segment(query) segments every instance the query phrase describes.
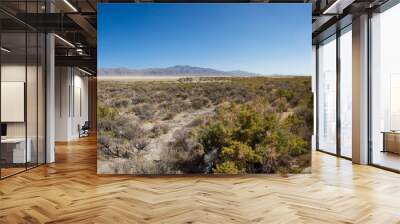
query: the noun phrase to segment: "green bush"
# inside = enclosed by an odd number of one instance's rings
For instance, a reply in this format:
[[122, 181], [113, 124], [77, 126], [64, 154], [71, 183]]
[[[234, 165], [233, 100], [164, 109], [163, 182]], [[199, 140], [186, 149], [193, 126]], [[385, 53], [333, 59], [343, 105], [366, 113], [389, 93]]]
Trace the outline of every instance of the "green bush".
[[239, 171], [234, 162], [230, 161], [227, 161], [220, 164], [217, 164], [215, 169], [213, 169], [213, 172], [217, 174], [238, 174], [239, 172]]
[[200, 134], [200, 142], [202, 145], [205, 151], [208, 152], [215, 150], [219, 151], [223, 148], [222, 147], [226, 145], [226, 132], [224, 129], [223, 125], [220, 123], [215, 123], [217, 124], [212, 124], [209, 126], [203, 129]]
[[260, 105], [261, 101], [258, 100], [245, 105], [241, 104], [224, 104], [217, 108], [215, 117], [201, 130], [200, 141], [207, 153], [214, 150], [218, 153], [218, 158], [212, 171], [216, 173], [254, 173], [261, 172], [265, 173], [282, 172], [296, 172], [303, 169], [296, 164], [296, 157], [300, 156], [309, 152], [308, 141], [300, 137], [292, 125], [298, 124], [294, 116], [290, 116], [285, 119], [279, 119], [273, 114], [271, 114]]

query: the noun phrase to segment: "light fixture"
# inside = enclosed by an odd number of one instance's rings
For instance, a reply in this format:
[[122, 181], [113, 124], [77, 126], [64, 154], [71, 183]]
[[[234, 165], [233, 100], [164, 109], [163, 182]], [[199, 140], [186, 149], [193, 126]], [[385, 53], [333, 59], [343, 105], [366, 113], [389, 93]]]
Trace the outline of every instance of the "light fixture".
[[65, 4], [69, 6], [74, 12], [78, 12], [78, 10], [67, 0], [63, 0]]
[[337, 0], [325, 10], [324, 11], [322, 14], [326, 15], [329, 14], [342, 14], [344, 9], [353, 3], [356, 0]]
[[76, 51], [78, 55], [84, 55], [85, 54], [82, 48], [77, 48]]
[[68, 45], [73, 48], [75, 48], [75, 45], [65, 39], [60, 36], [56, 34], [53, 35], [58, 38], [58, 39], [62, 41]]
[[89, 72], [78, 67], [78, 70], [90, 76], [91, 76], [93, 75]]
[[1, 51], [8, 53], [9, 53], [11, 52], [12, 51], [4, 47], [1, 47]]

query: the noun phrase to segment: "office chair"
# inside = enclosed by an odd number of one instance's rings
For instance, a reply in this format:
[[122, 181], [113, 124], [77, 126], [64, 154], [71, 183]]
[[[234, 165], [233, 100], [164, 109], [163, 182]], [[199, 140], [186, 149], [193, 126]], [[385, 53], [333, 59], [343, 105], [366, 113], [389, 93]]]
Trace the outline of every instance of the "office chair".
[[87, 137], [89, 134], [90, 124], [89, 126], [89, 121], [85, 121], [84, 125], [81, 128], [79, 124], [78, 126], [79, 132], [79, 138], [83, 137]]

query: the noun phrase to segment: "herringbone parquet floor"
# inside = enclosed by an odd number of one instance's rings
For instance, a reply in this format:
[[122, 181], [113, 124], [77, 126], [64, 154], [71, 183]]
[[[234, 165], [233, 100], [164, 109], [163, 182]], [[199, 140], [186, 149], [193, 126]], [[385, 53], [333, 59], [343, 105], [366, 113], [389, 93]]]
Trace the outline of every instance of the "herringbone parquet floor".
[[80, 141], [57, 145], [57, 163], [40, 167], [10, 178], [0, 181], [0, 223], [159, 223], [326, 223], [366, 223], [377, 224], [400, 223], [400, 175], [367, 166], [353, 165], [348, 161], [317, 152], [313, 154], [313, 173], [308, 175], [295, 175], [288, 178], [277, 176], [205, 177], [160, 177], [100, 176], [96, 175], [96, 153], [95, 138], [91, 137]]

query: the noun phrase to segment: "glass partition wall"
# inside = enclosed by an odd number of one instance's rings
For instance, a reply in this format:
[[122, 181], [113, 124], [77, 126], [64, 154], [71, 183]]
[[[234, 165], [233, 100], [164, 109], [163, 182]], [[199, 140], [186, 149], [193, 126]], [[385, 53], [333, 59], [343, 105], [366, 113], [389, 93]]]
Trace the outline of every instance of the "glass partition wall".
[[318, 150], [350, 159], [352, 156], [352, 68], [352, 42], [351, 25], [350, 25], [318, 44], [317, 53], [317, 136], [317, 148]]
[[324, 151], [335, 154], [336, 152], [337, 129], [336, 118], [336, 92], [337, 88], [336, 83], [337, 79], [336, 68], [336, 36], [332, 36], [332, 37], [321, 43], [318, 48], [318, 112], [318, 149]]
[[341, 31], [340, 40], [339, 58], [340, 70], [340, 86], [339, 90], [340, 98], [340, 108], [339, 106], [340, 114], [340, 155], [348, 158], [352, 158], [352, 38], [351, 25]]
[[[15, 21], [12, 31], [5, 23], [1, 23], [7, 18], [8, 23], [14, 19], [4, 14], [0, 14], [0, 45], [1, 49], [0, 64], [0, 83], [1, 96], [0, 99], [1, 142], [0, 147], [0, 178], [2, 179], [15, 174], [45, 163], [45, 65], [45, 35], [23, 23]], [[20, 7], [31, 10], [35, 10], [34, 6], [30, 5], [29, 8], [20, 3]]]
[[371, 20], [371, 56], [370, 99], [370, 139], [372, 143], [370, 151], [370, 163], [382, 167], [398, 171], [400, 171], [400, 71], [400, 59], [399, 55], [400, 49], [400, 34], [399, 30], [400, 12], [400, 3], [381, 13], [374, 14]]

